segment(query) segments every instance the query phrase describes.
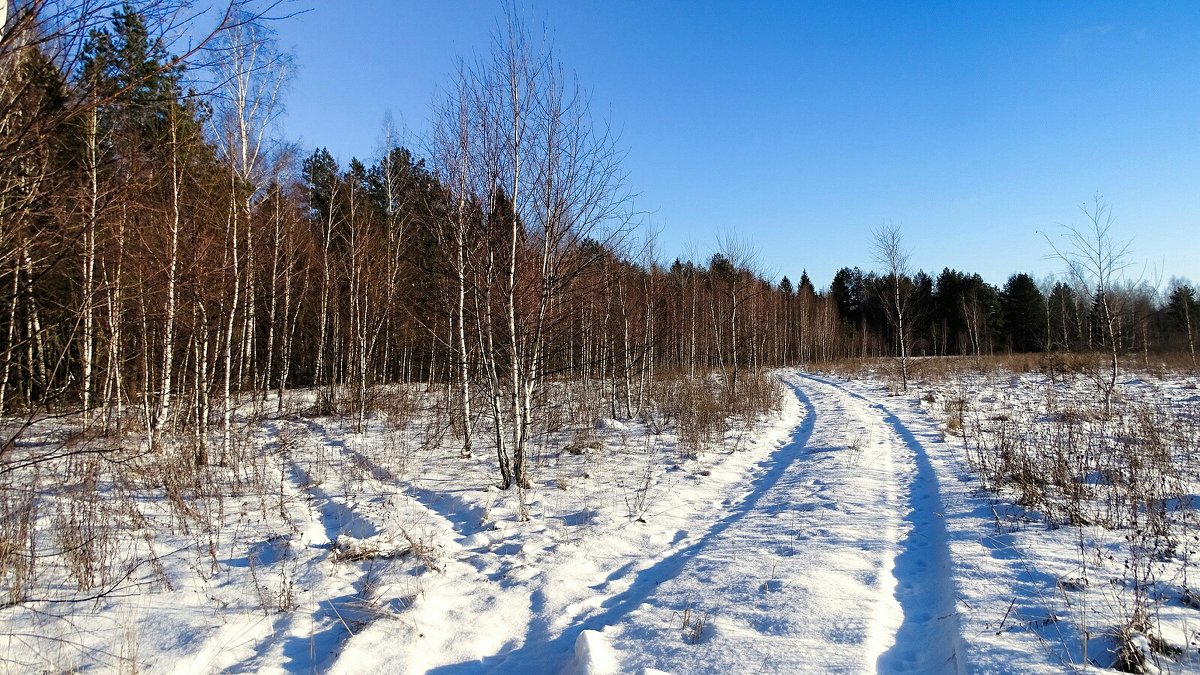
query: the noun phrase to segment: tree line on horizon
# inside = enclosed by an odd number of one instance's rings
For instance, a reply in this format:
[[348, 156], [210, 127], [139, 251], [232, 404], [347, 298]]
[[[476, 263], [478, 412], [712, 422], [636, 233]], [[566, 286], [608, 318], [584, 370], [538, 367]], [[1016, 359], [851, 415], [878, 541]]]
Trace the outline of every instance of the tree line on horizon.
[[[1199, 310], [1194, 289], [1178, 282], [1164, 301], [1144, 286], [1096, 289], [1065, 282], [1043, 289], [1027, 274], [1014, 274], [1001, 289], [961, 271], [880, 274], [845, 267], [819, 292], [809, 278], [772, 280], [757, 271], [751, 247], [731, 237], [708, 260], [661, 262], [651, 240], [637, 237], [614, 141], [590, 116], [586, 96], [550, 53], [511, 24], [489, 56], [463, 65], [437, 110], [427, 158], [400, 146], [388, 128], [379, 157], [339, 164], [325, 148], [307, 154], [271, 137], [292, 65], [265, 24], [232, 5], [210, 40], [204, 65], [170, 52], [166, 39], [176, 2], [60, 5], [34, 2], [12, 10], [0, 47], [0, 415], [77, 411], [88, 426], [109, 431], [141, 429], [152, 446], [163, 433], [193, 436], [196, 464], [221, 463], [239, 401], [282, 402], [288, 388], [316, 387], [327, 408], [344, 407], [361, 428], [382, 384], [419, 382], [445, 389], [466, 454], [472, 451], [472, 429], [484, 429], [497, 452], [505, 485], [525, 483], [524, 462], [533, 416], [555, 395], [549, 382], [576, 380], [603, 391], [614, 416], [633, 416], [646, 406], [656, 377], [723, 375], [735, 396], [740, 374], [772, 367], [897, 354], [938, 356], [1099, 349], [1117, 335], [1122, 350], [1189, 350]], [[1120, 327], [1115, 334], [1094, 328], [1107, 311]], [[903, 296], [902, 322], [889, 308]]]
[[[1028, 273], [1013, 273], [1001, 288], [985, 282], [980, 275], [947, 268], [935, 277], [923, 271], [900, 277], [904, 290], [911, 298], [912, 325], [910, 331], [913, 356], [990, 355], [1000, 353], [1077, 352], [1107, 351], [1110, 340], [1101, 324], [1107, 311], [1113, 313], [1117, 325], [1117, 347], [1121, 352], [1161, 353], [1193, 351], [1195, 323], [1199, 305], [1195, 290], [1186, 280], [1173, 280], [1164, 299], [1150, 284], [1129, 283], [1101, 294], [1087, 285], [1052, 279], [1040, 282]], [[884, 307], [892, 281], [889, 277], [847, 266], [836, 272], [827, 292], [834, 300], [846, 330], [855, 334], [859, 356], [884, 356], [894, 354], [895, 330]], [[1106, 294], [1110, 308], [1104, 308]]]

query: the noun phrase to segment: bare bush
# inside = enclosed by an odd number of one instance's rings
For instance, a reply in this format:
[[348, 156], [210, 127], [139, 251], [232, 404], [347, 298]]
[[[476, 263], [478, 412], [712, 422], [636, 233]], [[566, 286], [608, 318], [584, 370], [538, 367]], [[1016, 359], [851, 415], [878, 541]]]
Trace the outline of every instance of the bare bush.
[[673, 421], [677, 429], [680, 450], [686, 457], [694, 457], [719, 441], [736, 421], [749, 427], [762, 415], [777, 409], [782, 398], [782, 386], [777, 379], [766, 373], [747, 372], [741, 375], [736, 396], [723, 378], [670, 378], [656, 383], [653, 394], [664, 421]]

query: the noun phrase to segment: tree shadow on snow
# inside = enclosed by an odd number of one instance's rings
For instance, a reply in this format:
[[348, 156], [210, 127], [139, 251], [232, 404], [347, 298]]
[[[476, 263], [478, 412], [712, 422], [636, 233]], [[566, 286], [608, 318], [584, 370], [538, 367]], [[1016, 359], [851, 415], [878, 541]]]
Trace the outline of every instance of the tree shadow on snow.
[[[789, 385], [805, 409], [805, 417], [786, 445], [776, 452], [763, 464], [768, 468], [751, 483], [751, 491], [742, 501], [730, 507], [730, 513], [715, 524], [693, 544], [677, 551], [638, 573], [630, 588], [603, 601], [601, 611], [566, 629], [556, 636], [551, 636], [548, 622], [540, 619], [534, 621], [526, 641], [518, 648], [479, 660], [447, 665], [428, 671], [429, 675], [460, 675], [479, 672], [506, 673], [556, 672], [571, 658], [576, 638], [585, 630], [599, 630], [614, 624], [648, 600], [662, 583], [679, 575], [684, 566], [714, 540], [756, 508], [763, 496], [775, 486], [796, 460], [811, 453], [807, 445], [814, 427], [816, 411], [808, 397], [796, 386]], [[543, 600], [536, 592], [531, 599], [534, 617]]]

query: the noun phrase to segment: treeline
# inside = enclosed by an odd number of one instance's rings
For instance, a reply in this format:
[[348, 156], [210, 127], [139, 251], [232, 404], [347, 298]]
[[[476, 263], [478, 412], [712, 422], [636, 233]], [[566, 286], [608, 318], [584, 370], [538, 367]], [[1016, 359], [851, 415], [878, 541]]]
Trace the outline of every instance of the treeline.
[[[1001, 288], [987, 283], [978, 275], [946, 268], [935, 278], [923, 271], [899, 277], [904, 294], [910, 299], [907, 307], [910, 354], [919, 356], [976, 355], [1057, 351], [1106, 352], [1113, 346], [1121, 352], [1194, 352], [1195, 324], [1200, 307], [1194, 289], [1184, 281], [1173, 280], [1165, 299], [1148, 283], [1111, 284], [1107, 289], [1092, 288], [1085, 283], [1053, 282], [1040, 284], [1025, 272], [1012, 275]], [[836, 272], [828, 291], [835, 303], [851, 345], [846, 356], [885, 356], [895, 354], [898, 337], [888, 307], [893, 280], [855, 268], [844, 268]], [[1111, 338], [1107, 319], [1111, 316], [1114, 327]]]
[[[720, 370], [735, 397], [741, 373], [772, 366], [894, 353], [903, 329], [912, 355], [982, 354], [1005, 350], [1088, 349], [1097, 341], [1094, 294], [1062, 283], [1045, 292], [1027, 275], [1016, 275], [1000, 290], [962, 272], [882, 276], [843, 268], [822, 293], [808, 279], [772, 281], [757, 272], [750, 249], [732, 239], [707, 261], [659, 262], [651, 242], [637, 241], [614, 140], [590, 117], [586, 97], [548, 50], [534, 46], [517, 24], [496, 40], [491, 56], [463, 66], [437, 111], [427, 160], [399, 147], [385, 128], [385, 151], [374, 161], [340, 164], [324, 148], [306, 156], [269, 138], [291, 67], [268, 28], [234, 5], [208, 37], [205, 70], [192, 69], [164, 43], [174, 5], [161, 1], [108, 6], [29, 3], [13, 8], [0, 49], [0, 413], [80, 412], [85, 425], [101, 431], [140, 430], [151, 447], [166, 433], [193, 437], [196, 464], [224, 461], [236, 408], [247, 401], [282, 406], [288, 387], [317, 387], [324, 407], [346, 410], [361, 427], [381, 383], [436, 382], [453, 395], [453, 425], [468, 455], [479, 432], [496, 451], [504, 486], [528, 482], [524, 462], [536, 415], [556, 393], [547, 383], [569, 379], [604, 392], [614, 415], [633, 416], [650, 404], [650, 384], [665, 373], [701, 378]], [[1123, 348], [1171, 349], [1190, 344], [1197, 308], [1192, 289], [1178, 287], [1166, 304], [1137, 287], [1107, 291], [1119, 313]], [[908, 299], [903, 323], [888, 310], [897, 282]], [[200, 79], [216, 82], [197, 93]]]

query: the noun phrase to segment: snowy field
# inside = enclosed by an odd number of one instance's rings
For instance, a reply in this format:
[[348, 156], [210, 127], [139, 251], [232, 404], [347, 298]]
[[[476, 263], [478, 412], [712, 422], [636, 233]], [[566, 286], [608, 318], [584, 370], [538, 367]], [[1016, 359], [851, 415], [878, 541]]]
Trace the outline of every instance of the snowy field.
[[[33, 541], [33, 565], [4, 568], [7, 588], [27, 587], [25, 601], [1, 608], [5, 671], [411, 673], [1056, 672], [1119, 666], [1151, 672], [1199, 672], [1200, 599], [1187, 584], [1196, 569], [1195, 493], [1200, 393], [1196, 376], [1126, 376], [1119, 390], [1121, 415], [1100, 415], [1089, 380], [1076, 374], [961, 373], [920, 380], [898, 397], [881, 378], [783, 371], [780, 404], [768, 415], [732, 422], [724, 437], [699, 451], [678, 439], [670, 420], [598, 418], [585, 427], [557, 430], [534, 449], [532, 489], [498, 491], [492, 457], [482, 448], [465, 460], [418, 403], [410, 416], [380, 414], [359, 434], [337, 418], [265, 415], [240, 441], [233, 470], [180, 478], [154, 466], [187, 465], [188, 457], [114, 466], [85, 452], [12, 470], [37, 487], [36, 507], [54, 526], [29, 532], [7, 521], [0, 542]], [[56, 433], [29, 436], [16, 451], [29, 457], [57, 443]], [[106, 496], [99, 501], [63, 500], [73, 489]], [[37, 551], [66, 551], [43, 561]]]

